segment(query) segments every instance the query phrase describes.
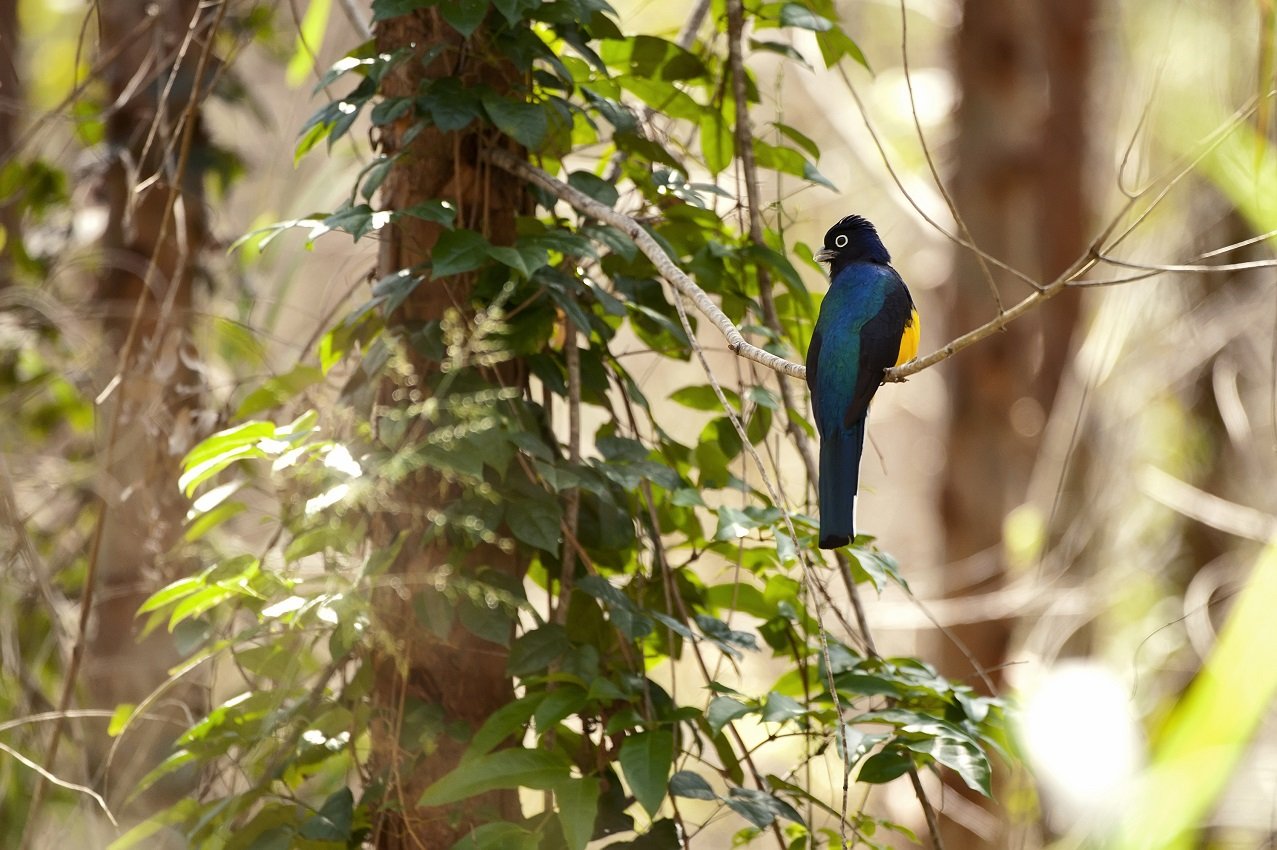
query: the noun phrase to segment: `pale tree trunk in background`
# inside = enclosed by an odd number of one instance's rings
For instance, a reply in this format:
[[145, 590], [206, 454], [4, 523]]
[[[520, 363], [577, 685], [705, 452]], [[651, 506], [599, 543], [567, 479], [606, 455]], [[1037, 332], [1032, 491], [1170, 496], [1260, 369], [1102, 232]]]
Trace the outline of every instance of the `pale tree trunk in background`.
[[[190, 334], [193, 279], [208, 237], [201, 166], [188, 166], [179, 174], [181, 161], [199, 162], [203, 143], [198, 104], [216, 65], [206, 64], [202, 86], [195, 78], [210, 33], [207, 26], [198, 31], [173, 74], [174, 61], [199, 12], [196, 0], [158, 4], [143, 0], [114, 0], [99, 5], [101, 52], [121, 51], [105, 73], [109, 101], [119, 105], [107, 118], [104, 168], [96, 190], [108, 213], [93, 308], [101, 314], [107, 350], [116, 359], [104, 362], [104, 380], [121, 379], [97, 410], [99, 462], [103, 464], [102, 495], [105, 503], [91, 628], [81, 680], [85, 704], [109, 709], [120, 703], [138, 703], [168, 678], [167, 670], [179, 660], [170, 635], [162, 628], [138, 643], [137, 607], [149, 594], [176, 576], [164, 557], [180, 538], [187, 503], [177, 488], [180, 460], [202, 434], [199, 419], [203, 381]], [[182, 704], [199, 711], [197, 689], [185, 685], [170, 692], [158, 708], [183, 724], [137, 723], [109, 767], [102, 762], [109, 740], [90, 738], [90, 766], [117, 804], [125, 798], [139, 778], [166, 756], [175, 732], [190, 722]], [[138, 814], [186, 795], [189, 789], [179, 776], [161, 783], [137, 808]], [[190, 122], [189, 153], [183, 158], [185, 122]]]
[[[960, 101], [953, 196], [978, 246], [1042, 281], [1063, 271], [1085, 249], [1090, 224], [1085, 200], [1089, 42], [1094, 0], [1048, 0], [1032, 4], [1009, 0], [968, 0], [955, 46]], [[945, 593], [954, 597], [989, 592], [1005, 583], [1001, 525], [1008, 512], [1023, 503], [1045, 422], [1066, 364], [1079, 309], [1078, 294], [1068, 291], [996, 335], [951, 359], [948, 374], [952, 410], [942, 502], [947, 564]], [[950, 314], [952, 332], [962, 332], [994, 317], [997, 306], [978, 261], [969, 251], [959, 251]], [[1013, 622], [990, 621], [957, 628], [957, 634], [998, 685]], [[938, 661], [944, 672], [983, 688], [966, 658], [950, 641], [939, 637]], [[1001, 303], [1008, 306], [1029, 293], [1027, 286], [993, 269]], [[950, 822], [945, 825], [948, 849], [988, 845], [993, 836], [980, 838]]]
[[[377, 516], [374, 544], [385, 547], [398, 536], [405, 540], [404, 551], [392, 569], [401, 585], [378, 591], [373, 598], [378, 627], [394, 644], [377, 652], [375, 667], [372, 771], [385, 784], [384, 799], [403, 802], [403, 812], [388, 807], [374, 830], [373, 843], [380, 850], [407, 848], [448, 848], [478, 824], [494, 820], [519, 820], [520, 810], [517, 792], [491, 792], [438, 810], [415, 806], [421, 791], [455, 767], [470, 738], [457, 730], [473, 731], [513, 697], [513, 684], [507, 672], [508, 647], [478, 638], [454, 620], [448, 637], [442, 638], [415, 612], [412, 597], [431, 585], [433, 572], [450, 563], [451, 554], [443, 544], [420, 545], [430, 512], [447, 504], [457, 494], [428, 470], [400, 486], [395, 501]], [[477, 161], [479, 146], [502, 143], [492, 130], [477, 132], [473, 128], [445, 135], [430, 127], [412, 141], [382, 187], [381, 207], [399, 210], [431, 198], [450, 199], [458, 211], [456, 226], [478, 230], [495, 244], [510, 244], [515, 238], [515, 216], [529, 207], [520, 182]], [[418, 55], [441, 45], [444, 49], [429, 65], [407, 60], [382, 84], [385, 97], [414, 94], [423, 78], [459, 77], [466, 86], [482, 82], [498, 93], [510, 92], [520, 81], [518, 72], [483, 47], [484, 30], [476, 31], [463, 50], [461, 36], [441, 19], [436, 8], [384, 21], [377, 34], [379, 51], [389, 53], [412, 44]], [[423, 282], [390, 321], [405, 331], [440, 318], [452, 307], [468, 311], [472, 281], [466, 275]], [[442, 230], [436, 225], [408, 218], [384, 230], [378, 273], [384, 275], [424, 262]], [[472, 551], [455, 573], [463, 579], [470, 567], [480, 565], [522, 579], [515, 557], [492, 546]], [[424, 714], [442, 718], [428, 744], [401, 735], [406, 718]], [[389, 156], [404, 150], [402, 137], [411, 122], [406, 118], [382, 132], [381, 148]], [[417, 356], [408, 348], [418, 388], [426, 388], [440, 365]], [[387, 377], [380, 391], [381, 404], [405, 407], [409, 399], [395, 400], [399, 382]], [[523, 383], [516, 367], [501, 374], [506, 385]]]
[[[17, 0], [0, 0], [0, 164], [10, 156], [17, 134], [18, 120], [23, 111], [23, 100], [18, 65], [20, 59], [18, 51], [19, 37], [17, 14]], [[0, 238], [0, 289], [10, 284], [13, 270], [11, 247], [18, 241], [16, 236], [20, 222], [14, 205], [0, 197], [0, 229], [4, 230]]]

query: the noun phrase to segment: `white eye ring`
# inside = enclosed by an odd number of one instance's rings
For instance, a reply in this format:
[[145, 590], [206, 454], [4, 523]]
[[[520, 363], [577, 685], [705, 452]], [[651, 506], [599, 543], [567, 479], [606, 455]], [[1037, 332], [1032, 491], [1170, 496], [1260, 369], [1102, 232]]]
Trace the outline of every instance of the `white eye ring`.
[[836, 236], [834, 241], [836, 246], [840, 248], [846, 247], [849, 241], [848, 236], [844, 234], [840, 234]]

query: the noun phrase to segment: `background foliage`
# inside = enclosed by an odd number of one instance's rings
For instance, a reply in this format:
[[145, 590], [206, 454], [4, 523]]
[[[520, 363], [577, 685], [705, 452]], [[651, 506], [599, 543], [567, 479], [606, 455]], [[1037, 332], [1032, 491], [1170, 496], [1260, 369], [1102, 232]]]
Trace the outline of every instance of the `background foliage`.
[[[1248, 745], [1274, 696], [1260, 611], [1271, 590], [1272, 389], [1271, 208], [1271, 10], [1183, 8], [1153, 36], [1138, 35], [1164, 4], [1139, 4], [1100, 37], [1140, 87], [1103, 93], [1094, 196], [1100, 252], [1114, 261], [1076, 276], [1083, 282], [1167, 272], [1168, 280], [1102, 289], [1069, 329], [1058, 394], [1006, 414], [1034, 438], [1030, 480], [988, 515], [1002, 535], [990, 551], [1011, 577], [995, 587], [920, 603], [980, 567], [980, 558], [944, 563], [936, 538], [934, 457], [944, 390], [933, 369], [885, 395], [875, 411], [891, 477], [864, 498], [883, 543], [861, 537], [842, 561], [817, 551], [804, 456], [813, 437], [801, 384], [734, 357], [627, 234], [499, 165], [510, 152], [640, 225], [759, 347], [801, 362], [823, 286], [810, 244], [851, 207], [878, 220], [923, 306], [927, 350], [970, 328], [944, 326], [945, 241], [926, 224], [947, 209], [928, 157], [945, 154], [946, 12], [806, 3], [702, 4], [685, 23], [592, 0], [469, 2], [378, 0], [346, 23], [326, 1], [302, 9], [230, 3], [190, 12], [191, 53], [178, 26], [140, 85], [179, 118], [151, 117], [163, 156], [154, 163], [119, 141], [109, 29], [83, 38], [84, 9], [22, 9], [19, 117], [0, 175], [5, 241], [0, 384], [13, 415], [2, 425], [6, 564], [1, 777], [4, 843], [252, 848], [400, 846], [392, 821], [423, 811], [462, 847], [868, 846], [1048, 841], [1094, 822], [1094, 841], [1165, 847], [1212, 827], [1257, 844], [1273, 792], [1245, 790]], [[100, 527], [132, 497], [112, 476], [111, 388], [138, 362], [156, 385], [176, 383], [161, 351], [112, 337], [120, 296], [95, 283], [117, 262], [106, 241], [145, 207], [109, 205], [109, 171], [120, 161], [137, 197], [197, 173], [217, 250], [179, 249], [193, 265], [180, 361], [200, 376], [199, 407], [163, 437], [177, 463], [147, 483], [180, 500], [180, 533], [166, 546], [139, 547], [123, 591], [95, 592]], [[510, 684], [478, 727], [412, 690], [418, 645], [498, 660]], [[159, 660], [162, 683], [100, 706], [76, 667], [104, 638], [114, 597]], [[388, 206], [427, 157], [415, 140], [455, 139], [455, 165], [521, 197], [511, 232], [455, 185]], [[1014, 621], [1028, 613], [1004, 658], [972, 654], [948, 627]], [[1060, 658], [1087, 659], [1079, 691], [1102, 709], [1048, 698]], [[1240, 51], [1226, 38], [1228, 14], [1260, 16], [1262, 38]], [[439, 42], [384, 48], [403, 21], [433, 21]], [[935, 625], [963, 663], [899, 634]], [[1025, 689], [1024, 722], [1012, 727], [1007, 678]], [[1151, 739], [1146, 793], [1136, 781], [1140, 729]], [[176, 734], [152, 758], [139, 735], [158, 726]], [[1074, 741], [1081, 773], [1042, 741]], [[387, 617], [387, 594], [407, 603], [410, 624]], [[1028, 662], [1020, 679], [982, 668]], [[1121, 785], [1133, 788], [1127, 818], [1114, 805]], [[195, 205], [166, 201], [183, 228]], [[114, 767], [136, 756], [146, 767], [120, 778]], [[858, 108], [876, 133], [845, 128]], [[874, 144], [901, 181], [888, 188]], [[142, 271], [143, 288], [180, 286]], [[408, 775], [447, 765], [419, 788]]]

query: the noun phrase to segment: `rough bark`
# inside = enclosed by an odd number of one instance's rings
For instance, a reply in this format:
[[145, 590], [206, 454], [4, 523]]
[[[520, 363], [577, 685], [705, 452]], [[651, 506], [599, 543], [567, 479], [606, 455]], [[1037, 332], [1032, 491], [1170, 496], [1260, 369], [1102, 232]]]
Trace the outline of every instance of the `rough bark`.
[[[455, 622], [443, 639], [413, 610], [413, 592], [429, 585], [440, 566], [451, 565], [462, 576], [480, 566], [521, 577], [514, 557], [491, 546], [473, 550], [461, 562], [440, 543], [420, 545], [428, 514], [456, 496], [454, 489], [428, 470], [401, 485], [395, 498], [401, 509], [387, 509], [375, 519], [375, 542], [384, 546], [399, 536], [406, 541], [403, 553], [391, 570], [393, 587], [378, 591], [373, 600], [378, 627], [387, 638], [375, 655], [373, 746], [372, 766], [388, 804], [374, 832], [374, 845], [381, 849], [449, 847], [479, 823], [520, 818], [517, 792], [493, 792], [444, 808], [431, 809], [415, 805], [423, 790], [455, 767], [474, 730], [514, 695], [507, 671], [508, 648], [479, 638]], [[528, 206], [521, 184], [478, 160], [481, 145], [508, 144], [488, 128], [445, 133], [429, 128], [405, 146], [402, 136], [412, 123], [409, 117], [386, 129], [379, 138], [383, 154], [404, 154], [382, 186], [381, 207], [399, 210], [428, 199], [448, 199], [457, 208], [457, 225], [479, 231], [495, 244], [510, 244], [515, 236], [515, 217]], [[382, 83], [384, 96], [412, 95], [425, 78], [457, 77], [468, 87], [482, 82], [499, 94], [514, 90], [523, 82], [508, 61], [487, 48], [482, 28], [466, 40], [441, 19], [436, 8], [384, 21], [377, 33], [379, 50], [388, 53], [410, 44], [418, 55], [441, 46], [438, 56], [426, 66], [414, 59], [404, 63]], [[390, 320], [393, 329], [407, 332], [454, 309], [469, 313], [471, 280], [465, 275], [424, 282]], [[440, 232], [439, 226], [410, 218], [386, 229], [381, 248], [379, 274], [384, 275], [425, 262]], [[414, 371], [413, 387], [427, 388], [440, 367], [406, 349]], [[425, 739], [403, 736], [405, 718], [424, 715], [442, 719]], [[380, 390], [381, 404], [403, 406], [408, 400], [396, 400], [399, 382], [387, 377]], [[506, 383], [520, 381], [517, 364], [499, 376]]]
[[[1033, 5], [1007, 0], [968, 0], [956, 42], [956, 67], [963, 100], [958, 110], [954, 197], [978, 245], [1044, 282], [1062, 271], [1085, 249], [1088, 224], [1085, 173], [1089, 51], [1093, 1], [1053, 0]], [[1008, 512], [1023, 503], [1044, 424], [1066, 365], [1079, 309], [1079, 294], [1066, 291], [1041, 309], [952, 360], [948, 372], [952, 415], [948, 438], [948, 462], [942, 492], [947, 567], [945, 593], [956, 596], [995, 590], [1006, 580], [1001, 527]], [[977, 258], [963, 251], [956, 264], [950, 328], [957, 333], [988, 320], [998, 308]], [[998, 619], [954, 630], [998, 684], [1013, 623]], [[947, 674], [975, 682], [970, 662], [948, 639], [941, 639], [938, 661]], [[997, 292], [1005, 305], [1023, 297], [1025, 285], [993, 269]], [[970, 832], [949, 828], [946, 838], [950, 850], [980, 843]]]
[[[171, 638], [163, 628], [139, 643], [136, 613], [140, 603], [177, 571], [165, 558], [180, 537], [187, 505], [177, 489], [180, 459], [199, 437], [202, 379], [190, 333], [192, 290], [200, 255], [208, 239], [201, 167], [190, 165], [178, 173], [183, 161], [198, 162], [199, 156], [182, 157], [185, 122], [193, 122], [189, 144], [195, 151], [204, 141], [199, 125], [197, 68], [207, 32], [195, 37], [174, 72], [178, 52], [199, 11], [195, 0], [156, 5], [140, 0], [121, 0], [99, 6], [101, 51], [120, 51], [104, 75], [110, 102], [119, 104], [107, 118], [103, 168], [95, 189], [108, 214], [94, 296], [110, 358], [104, 358], [102, 384], [115, 386], [98, 409], [98, 456], [104, 467], [99, 492], [104, 502], [91, 627], [81, 682], [87, 704], [110, 709], [121, 703], [138, 703], [166, 680], [178, 657]], [[90, 739], [90, 763], [114, 799], [123, 800], [143, 773], [167, 755], [175, 726], [139, 723], [108, 767], [103, 761], [109, 741]], [[171, 803], [189, 791], [177, 778], [159, 785], [139, 804], [139, 811]], [[164, 705], [172, 708], [179, 700], [199, 712], [200, 694], [186, 686], [170, 694]], [[173, 713], [185, 725], [185, 712]]]

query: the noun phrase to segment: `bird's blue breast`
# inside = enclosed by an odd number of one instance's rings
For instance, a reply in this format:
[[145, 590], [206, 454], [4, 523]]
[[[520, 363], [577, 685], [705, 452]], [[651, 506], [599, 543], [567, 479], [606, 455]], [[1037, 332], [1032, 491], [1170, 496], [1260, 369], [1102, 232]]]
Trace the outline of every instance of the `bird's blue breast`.
[[841, 270], [834, 278], [821, 306], [816, 328], [822, 341], [819, 359], [818, 385], [814, 394], [818, 399], [816, 413], [818, 429], [825, 434], [839, 426], [855, 394], [861, 358], [861, 333], [864, 326], [882, 310], [888, 290], [896, 278], [888, 267], [872, 263], [855, 263]]

